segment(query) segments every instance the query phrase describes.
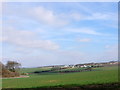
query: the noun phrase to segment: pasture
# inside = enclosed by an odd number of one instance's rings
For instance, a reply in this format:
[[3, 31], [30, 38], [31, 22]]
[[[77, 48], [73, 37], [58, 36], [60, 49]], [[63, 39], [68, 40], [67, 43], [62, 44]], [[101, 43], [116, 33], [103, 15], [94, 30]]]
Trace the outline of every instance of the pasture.
[[[118, 67], [116, 66], [112, 66], [114, 67], [106, 67], [94, 68], [94, 70], [92, 71], [77, 72], [73, 73], [53, 73], [37, 74], [32, 74], [28, 75], [31, 77], [23, 78], [6, 79], [3, 79], [3, 83], [2, 87], [5, 88], [30, 88], [45, 87], [60, 86], [64, 86], [68, 85], [69, 86], [70, 84], [70, 88], [72, 86], [77, 86], [75, 85], [79, 86], [83, 85], [96, 84], [111, 83], [118, 82]], [[26, 72], [28, 73], [33, 72], [37, 70], [48, 70], [51, 68], [30, 68], [26, 69], [22, 69], [21, 73], [22, 72]]]

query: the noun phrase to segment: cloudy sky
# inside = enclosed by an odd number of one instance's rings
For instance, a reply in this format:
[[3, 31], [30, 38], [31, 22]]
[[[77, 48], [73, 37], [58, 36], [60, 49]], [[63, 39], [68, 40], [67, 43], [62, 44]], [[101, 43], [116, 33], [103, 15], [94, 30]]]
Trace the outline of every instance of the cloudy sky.
[[8, 3], [3, 3], [2, 6], [2, 21], [3, 19], [2, 26], [3, 26], [2, 35], [0, 38], [0, 43], [2, 43], [2, 54], [1, 58], [2, 62], [6, 62], [8, 60], [13, 60], [22, 63], [22, 66], [27, 67], [31, 67], [48, 65], [69, 64], [74, 64], [90, 62], [102, 62], [106, 61], [117, 60], [118, 41], [118, 37], [117, 16], [118, 13], [117, 8], [118, 10], [117, 2], [115, 3], [111, 2], [95, 2], [76, 2], [72, 3], [68, 2], [64, 3], [56, 2], [45, 2], [47, 3], [40, 2], [34, 3], [26, 2], [16, 3], [10, 2]]

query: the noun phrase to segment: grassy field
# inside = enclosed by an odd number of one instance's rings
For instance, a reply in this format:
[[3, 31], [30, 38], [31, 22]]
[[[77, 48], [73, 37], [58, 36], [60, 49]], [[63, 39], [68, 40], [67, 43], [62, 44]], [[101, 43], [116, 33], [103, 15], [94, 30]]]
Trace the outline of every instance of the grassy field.
[[41, 71], [46, 70], [50, 70], [51, 68], [44, 67], [42, 68], [23, 68], [19, 71], [22, 73], [30, 73], [36, 71]]
[[[109, 83], [118, 82], [118, 73], [117, 66], [113, 66], [115, 67], [106, 67], [96, 68], [96, 70], [94, 71], [79, 72], [73, 73], [55, 73], [51, 74], [53, 73], [47, 74], [34, 74], [28, 75], [31, 76], [27, 78], [23, 78], [9, 79], [3, 79], [3, 86], [1, 87], [6, 88], [30, 88], [43, 87], [54, 86], [71, 85], [81, 85], [96, 84]], [[30, 69], [23, 69], [22, 73], [23, 72], [32, 72], [38, 70], [47, 70], [47, 68], [33, 68], [35, 69], [31, 68], [32, 69], [28, 68]]]

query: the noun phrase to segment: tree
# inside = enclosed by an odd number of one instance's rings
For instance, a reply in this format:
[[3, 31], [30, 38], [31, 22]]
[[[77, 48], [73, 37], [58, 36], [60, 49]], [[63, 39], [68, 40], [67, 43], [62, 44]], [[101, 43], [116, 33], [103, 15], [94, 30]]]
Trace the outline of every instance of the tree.
[[[14, 73], [13, 70], [10, 71], [10, 70], [9, 70], [6, 68], [7, 66], [6, 66], [0, 62], [0, 77], [16, 77], [16, 76], [20, 76], [20, 73], [18, 71], [17, 72], [15, 71]], [[9, 66], [9, 65], [8, 66]]]
[[6, 65], [6, 68], [11, 71], [14, 72], [18, 72], [18, 71], [20, 68], [21, 64], [17, 62], [13, 61], [8, 61]]

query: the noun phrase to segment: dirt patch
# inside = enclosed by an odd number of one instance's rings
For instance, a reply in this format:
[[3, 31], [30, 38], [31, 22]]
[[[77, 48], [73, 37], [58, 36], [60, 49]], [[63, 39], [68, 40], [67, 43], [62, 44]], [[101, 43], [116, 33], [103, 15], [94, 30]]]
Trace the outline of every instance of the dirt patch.
[[9, 77], [5, 78], [1, 78], [4, 79], [8, 79], [19, 78], [25, 78], [30, 77], [25, 75], [21, 75], [18, 77], [11, 77], [7, 78]]

